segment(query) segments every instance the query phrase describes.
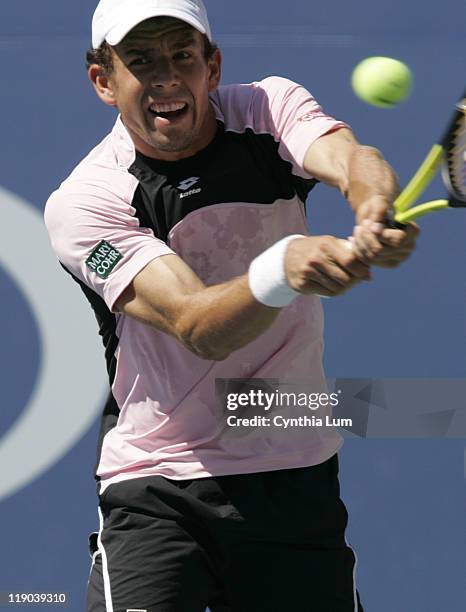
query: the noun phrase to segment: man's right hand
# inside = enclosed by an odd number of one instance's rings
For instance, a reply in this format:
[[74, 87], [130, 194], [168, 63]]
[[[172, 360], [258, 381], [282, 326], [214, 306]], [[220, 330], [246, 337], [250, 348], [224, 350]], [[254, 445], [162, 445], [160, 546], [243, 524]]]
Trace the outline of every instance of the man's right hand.
[[317, 237], [298, 238], [289, 244], [285, 259], [285, 270], [288, 282], [291, 288], [303, 294], [317, 294], [322, 296], [331, 297], [341, 295], [362, 281], [371, 281], [370, 267], [355, 256], [350, 242], [330, 236], [315, 236]]

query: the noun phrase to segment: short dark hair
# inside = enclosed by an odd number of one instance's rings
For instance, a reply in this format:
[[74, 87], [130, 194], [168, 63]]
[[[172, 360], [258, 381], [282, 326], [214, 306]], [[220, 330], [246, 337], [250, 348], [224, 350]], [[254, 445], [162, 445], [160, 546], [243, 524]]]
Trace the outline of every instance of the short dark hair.
[[91, 65], [96, 64], [100, 66], [105, 75], [109, 76], [114, 70], [113, 59], [111, 50], [111, 46], [105, 41], [96, 49], [91, 49], [87, 51], [86, 56], [86, 67], [88, 70]]
[[[91, 65], [95, 64], [99, 65], [106, 76], [110, 76], [114, 69], [112, 51], [112, 47], [105, 41], [96, 49], [91, 49], [86, 52], [86, 66], [88, 70]], [[215, 43], [211, 42], [206, 35], [202, 35], [204, 44], [204, 57], [206, 62], [210, 60], [218, 47]], [[177, 25], [180, 24], [179, 20], [169, 17], [158, 17], [147, 20], [143, 23], [149, 23], [157, 20], [157, 23], [163, 26]], [[185, 27], [186, 29], [195, 30], [188, 24], [182, 24], [181, 28]]]

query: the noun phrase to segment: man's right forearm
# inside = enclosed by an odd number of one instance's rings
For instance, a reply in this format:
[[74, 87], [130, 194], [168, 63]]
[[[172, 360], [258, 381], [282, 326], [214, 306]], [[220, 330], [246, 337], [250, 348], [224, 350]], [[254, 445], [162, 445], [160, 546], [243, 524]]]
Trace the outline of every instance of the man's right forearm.
[[296, 238], [289, 236], [273, 245], [251, 262], [248, 274], [218, 285], [207, 287], [195, 273], [176, 255], [169, 255], [153, 260], [137, 275], [115, 303], [115, 310], [176, 338], [195, 354], [206, 359], [221, 360], [256, 339], [269, 329], [281, 312], [281, 308], [291, 303], [298, 294], [316, 294], [326, 296], [339, 296], [361, 281], [370, 279], [369, 268], [355, 256], [348, 242], [329, 236]]
[[371, 278], [368, 267], [356, 259], [348, 242], [331, 237], [300, 237], [290, 236], [272, 246], [252, 262], [248, 274], [222, 285], [201, 289], [185, 297], [185, 302], [180, 310], [182, 314], [177, 321], [177, 333], [180, 340], [192, 351], [212, 359], [224, 359], [232, 352], [252, 342], [269, 328], [279, 315], [281, 307], [291, 303], [298, 294], [340, 295], [362, 281]]
[[176, 325], [177, 336], [182, 343], [193, 352], [203, 358], [217, 360], [223, 360], [233, 352], [252, 342], [265, 332], [279, 316], [281, 309], [263, 305], [255, 299], [249, 287], [248, 276], [246, 275], [223, 284], [207, 288], [186, 297], [186, 305]]

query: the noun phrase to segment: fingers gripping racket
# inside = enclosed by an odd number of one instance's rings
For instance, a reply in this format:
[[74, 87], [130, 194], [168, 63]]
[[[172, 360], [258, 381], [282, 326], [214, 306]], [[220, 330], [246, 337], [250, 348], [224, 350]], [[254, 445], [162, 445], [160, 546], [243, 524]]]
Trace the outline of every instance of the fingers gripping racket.
[[[455, 113], [442, 140], [434, 145], [414, 176], [394, 203], [394, 221], [399, 224], [405, 224], [429, 213], [451, 207], [466, 207], [466, 90], [462, 100], [457, 104]], [[443, 181], [448, 191], [449, 198], [427, 202], [419, 205], [413, 206], [436, 174], [441, 166]]]

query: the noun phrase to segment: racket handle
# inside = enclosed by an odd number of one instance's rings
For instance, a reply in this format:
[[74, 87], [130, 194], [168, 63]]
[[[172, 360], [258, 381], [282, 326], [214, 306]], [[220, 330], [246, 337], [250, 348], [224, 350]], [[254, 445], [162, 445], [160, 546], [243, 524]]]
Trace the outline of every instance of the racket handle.
[[390, 210], [387, 215], [385, 223], [387, 228], [392, 229], [405, 229], [406, 225], [395, 220], [396, 211], [394, 210]]
[[406, 228], [406, 224], [404, 224], [394, 220], [387, 220], [386, 224], [388, 229], [399, 229], [403, 230]]

